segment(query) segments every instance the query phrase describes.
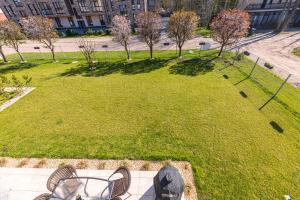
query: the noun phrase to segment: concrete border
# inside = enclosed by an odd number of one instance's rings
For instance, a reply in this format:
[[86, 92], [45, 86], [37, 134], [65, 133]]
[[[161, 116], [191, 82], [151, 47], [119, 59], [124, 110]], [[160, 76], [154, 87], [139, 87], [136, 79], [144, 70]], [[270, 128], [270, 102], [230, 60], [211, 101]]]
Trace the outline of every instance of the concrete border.
[[[11, 99], [5, 102], [4, 104], [0, 105], [0, 112], [1, 112], [7, 108], [12, 105], [19, 100], [28, 94], [32, 92], [35, 88], [36, 87], [24, 87], [23, 86], [22, 91], [19, 95], [17, 95]], [[11, 87], [7, 87], [9, 88], [5, 88], [5, 91], [12, 91], [16, 89], [17, 88]]]

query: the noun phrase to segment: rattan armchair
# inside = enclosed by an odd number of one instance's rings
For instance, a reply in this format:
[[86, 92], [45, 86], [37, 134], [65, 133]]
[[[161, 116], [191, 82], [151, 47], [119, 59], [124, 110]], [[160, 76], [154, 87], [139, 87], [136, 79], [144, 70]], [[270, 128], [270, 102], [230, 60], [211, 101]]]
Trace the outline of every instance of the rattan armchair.
[[47, 193], [43, 193], [45, 194], [42, 194], [34, 198], [33, 200], [49, 200], [51, 196], [51, 194]]
[[108, 178], [109, 182], [113, 175], [118, 174], [122, 174], [123, 177], [115, 180], [112, 180], [113, 187], [111, 193], [111, 198], [114, 199], [120, 199], [116, 197], [118, 197], [123, 195], [127, 193], [129, 189], [131, 182], [131, 175], [127, 167], [120, 167]]
[[61, 179], [64, 179], [73, 177], [77, 177], [76, 169], [71, 165], [66, 165], [60, 168], [59, 168], [52, 173], [48, 179], [47, 183], [47, 187], [49, 191], [53, 192], [56, 187]]

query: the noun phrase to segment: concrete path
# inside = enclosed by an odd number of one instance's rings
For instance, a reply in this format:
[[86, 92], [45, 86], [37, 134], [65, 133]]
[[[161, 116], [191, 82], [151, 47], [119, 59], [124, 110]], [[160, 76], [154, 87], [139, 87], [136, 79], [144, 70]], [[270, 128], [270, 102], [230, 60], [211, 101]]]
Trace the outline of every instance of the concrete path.
[[[40, 194], [45, 193], [49, 193], [46, 187], [47, 180], [50, 175], [55, 169], [45, 169], [23, 168], [0, 168], [0, 200], [31, 200]], [[131, 171], [132, 179], [131, 185], [129, 191], [131, 195], [125, 194], [121, 199], [134, 200], [155, 200], [155, 194], [153, 184], [153, 177], [158, 173], [155, 171]], [[78, 176], [89, 176], [107, 179], [113, 172], [112, 170], [77, 170]], [[93, 190], [99, 192], [99, 189], [104, 189], [106, 185], [102, 185], [96, 182], [89, 181], [87, 189], [87, 192], [93, 194]]]
[[[97, 51], [123, 51], [124, 47], [117, 43], [113, 41], [111, 37], [101, 37], [97, 38], [87, 38], [87, 40], [95, 42]], [[58, 39], [55, 44], [56, 48], [56, 51], [61, 52], [61, 51], [65, 52], [69, 52], [80, 51], [78, 47], [79, 45], [80, 38], [64, 38]], [[197, 37], [193, 39], [186, 42], [183, 47], [185, 49], [194, 49], [199, 48], [199, 42], [205, 42], [210, 43], [210, 49], [218, 46], [219, 45], [210, 38]], [[41, 44], [35, 41], [26, 41], [20, 48], [21, 52], [49, 52], [49, 49], [44, 48]], [[176, 46], [174, 42], [169, 39], [165, 34], [163, 34], [159, 43], [155, 45], [154, 50], [176, 50]], [[144, 43], [140, 42], [136, 36], [134, 36], [130, 44], [130, 50], [148, 50], [148, 46]], [[7, 54], [12, 54], [17, 53], [11, 48], [4, 47], [4, 52]], [[170, 45], [166, 46], [165, 47], [164, 43], [169, 41]], [[108, 45], [108, 48], [103, 48], [102, 45]], [[36, 46], [40, 47], [40, 50], [34, 49]]]

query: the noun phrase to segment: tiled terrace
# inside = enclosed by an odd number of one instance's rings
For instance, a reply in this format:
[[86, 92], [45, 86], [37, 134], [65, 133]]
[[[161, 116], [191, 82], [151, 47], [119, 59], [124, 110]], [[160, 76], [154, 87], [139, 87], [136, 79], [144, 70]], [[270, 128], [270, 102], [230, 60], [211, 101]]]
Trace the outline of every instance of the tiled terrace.
[[[49, 193], [46, 187], [46, 183], [49, 176], [56, 169], [46, 169], [24, 168], [0, 168], [0, 200], [31, 200], [38, 195], [44, 193]], [[154, 200], [155, 196], [153, 184], [153, 178], [157, 173], [157, 171], [131, 171], [132, 180], [129, 192], [131, 195], [127, 194], [122, 197], [122, 199], [133, 200], [141, 199], [142, 200]], [[89, 169], [85, 170], [77, 170], [78, 176], [87, 176], [107, 179], [113, 172], [113, 170], [92, 170]], [[91, 182], [91, 190], [96, 190], [103, 186], [104, 189], [105, 185], [100, 186]]]

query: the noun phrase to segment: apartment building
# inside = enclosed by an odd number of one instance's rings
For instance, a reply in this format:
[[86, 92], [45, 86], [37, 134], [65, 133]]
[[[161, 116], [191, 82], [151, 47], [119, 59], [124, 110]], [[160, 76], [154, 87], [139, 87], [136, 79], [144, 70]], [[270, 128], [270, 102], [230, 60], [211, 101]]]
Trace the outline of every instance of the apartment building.
[[[264, 29], [268, 28], [272, 29], [277, 27], [277, 25], [284, 15], [291, 11], [294, 6], [296, 2], [296, 0], [246, 0], [244, 1], [240, 1], [239, 6], [239, 7], [243, 8], [250, 13], [251, 17], [251, 27], [254, 27], [260, 29]], [[298, 6], [296, 13], [294, 17], [289, 25], [289, 27], [300, 27], [300, 7]]]
[[8, 19], [18, 21], [22, 18], [29, 16], [45, 16], [53, 19], [58, 31], [63, 32], [70, 29], [79, 33], [82, 33], [88, 29], [96, 30], [105, 29], [110, 25], [112, 17], [116, 15], [123, 15], [127, 17], [134, 23], [136, 15], [141, 12], [144, 12], [146, 7], [144, 4], [144, 0], [0, 0], [0, 7]]

